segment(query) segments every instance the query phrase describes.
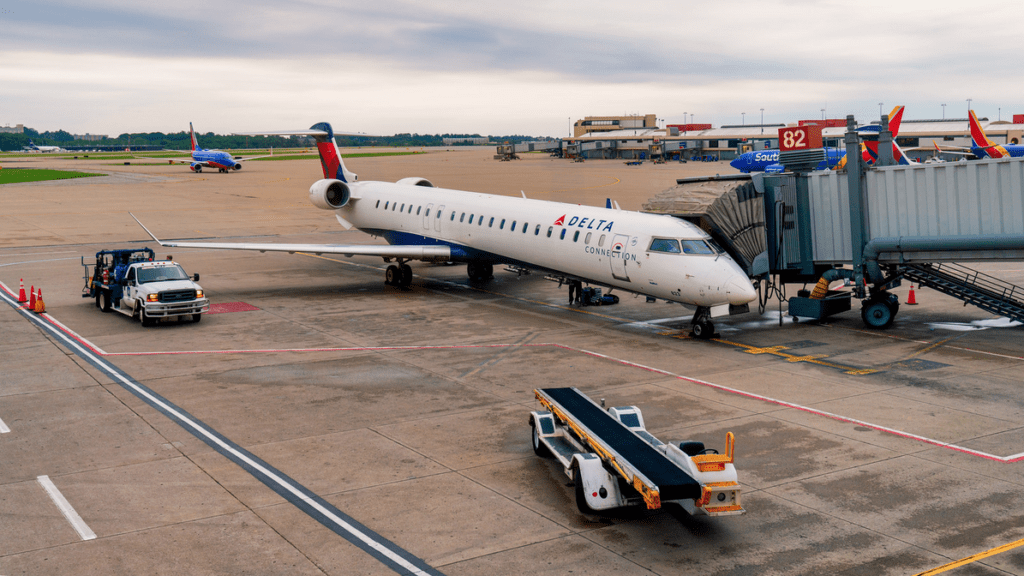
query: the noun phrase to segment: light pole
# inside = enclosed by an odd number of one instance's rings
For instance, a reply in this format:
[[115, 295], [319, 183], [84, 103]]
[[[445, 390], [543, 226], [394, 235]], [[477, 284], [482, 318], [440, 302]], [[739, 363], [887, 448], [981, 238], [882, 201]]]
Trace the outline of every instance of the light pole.
[[942, 118], [944, 121], [945, 117], [945, 110], [946, 104], [944, 103], [941, 104], [942, 108]]
[[822, 119], [824, 122], [825, 118], [825, 113], [826, 109], [824, 108], [821, 109], [822, 115]]
[[741, 112], [741, 124], [744, 125], [745, 125], [745, 112]]
[[761, 123], [761, 133], [763, 136], [764, 132], [764, 123], [763, 116], [764, 108], [760, 108], [761, 116], [760, 125]]
[[968, 104], [968, 111], [970, 116], [972, 98], [970, 98], [966, 99], [966, 100]]
[[882, 112], [883, 102], [879, 102], [879, 112], [881, 118]]

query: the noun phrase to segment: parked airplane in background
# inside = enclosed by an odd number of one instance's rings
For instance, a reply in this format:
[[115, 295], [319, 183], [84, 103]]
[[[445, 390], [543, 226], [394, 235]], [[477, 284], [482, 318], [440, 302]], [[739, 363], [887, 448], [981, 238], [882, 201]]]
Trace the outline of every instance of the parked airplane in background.
[[[731, 166], [744, 173], [758, 172], [775, 173], [785, 171], [784, 167], [779, 162], [779, 149], [765, 149], [743, 153], [730, 162]], [[863, 160], [871, 165], [877, 158], [877, 134], [879, 130], [879, 125], [868, 125], [858, 128], [858, 132], [868, 137], [861, 148]], [[824, 147], [826, 158], [820, 162], [814, 170], [839, 169], [845, 166], [845, 158], [846, 150], [841, 148]], [[889, 129], [894, 138], [898, 135], [905, 106], [896, 106], [889, 116]], [[901, 164], [911, 163], [900, 148], [894, 142], [893, 147], [894, 159]], [[871, 134], [875, 134], [875, 140], [870, 140]]]
[[272, 154], [245, 158], [235, 158], [228, 152], [217, 150], [204, 149], [200, 147], [191, 122], [190, 123], [191, 155], [191, 159], [175, 158], [156, 158], [145, 156], [136, 156], [137, 158], [166, 161], [170, 163], [189, 163], [192, 171], [200, 173], [204, 167], [216, 167], [220, 173], [224, 173], [242, 168], [241, 162], [272, 156]]
[[969, 113], [970, 130], [973, 144], [969, 151], [979, 158], [996, 158], [1019, 157], [1024, 156], [1024, 145], [1018, 144], [1009, 144], [999, 145], [994, 143], [988, 138], [980, 124], [975, 113], [972, 109]]
[[58, 146], [43, 146], [35, 145], [31, 139], [28, 145], [25, 149], [44, 153], [61, 152], [65, 151], [64, 149]]
[[312, 184], [308, 194], [313, 206], [332, 212], [344, 229], [356, 228], [386, 240], [389, 245], [340, 245], [195, 242], [163, 242], [146, 230], [160, 246], [381, 256], [387, 263], [386, 284], [407, 287], [412, 280], [411, 260], [465, 262], [470, 280], [480, 282], [490, 279], [495, 264], [536, 270], [572, 283], [585, 282], [698, 307], [693, 318], [693, 329], [696, 336], [709, 339], [715, 331], [710, 318], [728, 314], [732, 305], [745, 311], [747, 303], [757, 298], [754, 287], [742, 269], [697, 226], [675, 217], [538, 200], [437, 188], [426, 178], [412, 177], [393, 182], [361, 182], [343, 165], [330, 124], [320, 123], [304, 131], [271, 133], [275, 135], [303, 135], [315, 137], [325, 178]]

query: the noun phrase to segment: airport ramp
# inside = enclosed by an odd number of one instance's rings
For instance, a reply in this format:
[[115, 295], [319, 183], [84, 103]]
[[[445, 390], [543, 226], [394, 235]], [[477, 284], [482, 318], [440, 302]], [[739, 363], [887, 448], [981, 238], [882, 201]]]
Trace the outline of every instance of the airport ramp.
[[751, 276], [756, 275], [753, 269], [755, 259], [766, 250], [764, 205], [763, 196], [757, 193], [751, 175], [731, 175], [706, 178], [679, 179], [675, 186], [660, 193], [643, 204], [642, 212], [672, 215], [694, 223], [710, 234], [744, 269]]

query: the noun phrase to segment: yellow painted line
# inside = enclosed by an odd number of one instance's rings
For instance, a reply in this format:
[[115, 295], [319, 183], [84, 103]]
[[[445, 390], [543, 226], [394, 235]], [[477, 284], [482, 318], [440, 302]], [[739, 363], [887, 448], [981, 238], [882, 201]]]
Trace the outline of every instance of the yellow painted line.
[[[757, 347], [721, 339], [712, 339], [708, 342], [717, 342], [739, 348], [750, 354], [767, 354], [779, 357], [793, 363], [804, 362], [842, 371], [850, 375], [865, 375], [875, 373], [880, 369], [860, 368], [822, 360], [826, 355], [815, 355], [799, 356], [782, 351], [788, 348], [782, 345], [766, 347]], [[666, 333], [677, 339], [691, 339], [688, 335]]]
[[1024, 545], [1024, 538], [1016, 541], [955, 561], [946, 564], [920, 573], [914, 576], [931, 576], [945, 572], [955, 568], [997, 555], [1002, 553]]

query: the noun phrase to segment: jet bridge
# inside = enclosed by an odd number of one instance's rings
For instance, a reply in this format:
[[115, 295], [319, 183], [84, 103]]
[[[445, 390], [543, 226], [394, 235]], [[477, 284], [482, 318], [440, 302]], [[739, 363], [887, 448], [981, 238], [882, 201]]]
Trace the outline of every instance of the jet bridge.
[[828, 292], [829, 282], [841, 279], [853, 281], [853, 295], [862, 300], [862, 318], [869, 327], [888, 328], [900, 308], [897, 298], [888, 292], [907, 278], [997, 314], [1024, 321], [1024, 289], [983, 275], [960, 264], [964, 262], [1024, 260], [1024, 157], [934, 164], [891, 165], [884, 152], [892, 148], [880, 141], [880, 160], [870, 167], [861, 160], [859, 136], [852, 128], [847, 131], [847, 170], [810, 172], [807, 158], [781, 155], [780, 160], [791, 171], [780, 174], [712, 178], [719, 190], [705, 182], [679, 180], [676, 187], [648, 201], [645, 211], [673, 214], [700, 224], [743, 265], [751, 276], [763, 280], [761, 307], [765, 306], [769, 292], [782, 298], [781, 284], [818, 282], [815, 291], [789, 298], [791, 314], [819, 318], [850, 309], [850, 292]]

